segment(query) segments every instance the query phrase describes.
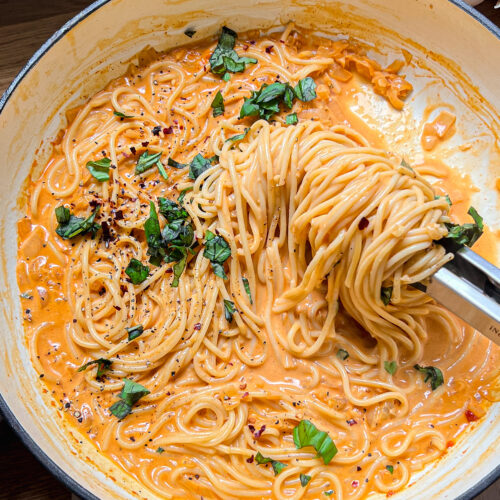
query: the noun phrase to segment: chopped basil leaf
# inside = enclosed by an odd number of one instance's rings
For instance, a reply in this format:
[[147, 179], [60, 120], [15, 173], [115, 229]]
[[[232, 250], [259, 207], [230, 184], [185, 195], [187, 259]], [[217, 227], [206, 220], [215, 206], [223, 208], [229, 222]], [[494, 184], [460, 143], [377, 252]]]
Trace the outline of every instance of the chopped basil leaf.
[[162, 154], [161, 152], [154, 154], [155, 153], [150, 154], [146, 150], [139, 158], [135, 170], [135, 174], [141, 174], [153, 167], [159, 160]]
[[292, 114], [286, 116], [285, 123], [288, 125], [296, 125], [298, 122], [298, 118], [296, 113], [292, 113]]
[[299, 81], [294, 90], [296, 97], [300, 100], [304, 102], [308, 102], [316, 98], [316, 85], [314, 81], [311, 77], [307, 77]]
[[248, 133], [250, 129], [251, 128], [245, 128], [244, 132], [242, 133], [228, 138], [225, 142], [234, 142], [239, 141], [244, 139]]
[[161, 176], [166, 180], [168, 179], [168, 174], [167, 174], [163, 165], [159, 159], [156, 164], [158, 169]]
[[146, 280], [149, 275], [149, 267], [142, 264], [138, 259], [132, 258], [130, 262], [125, 271], [125, 272], [130, 278], [131, 282], [135, 285], [139, 284]]
[[171, 285], [172, 287], [176, 287], [178, 286], [180, 277], [186, 266], [187, 258], [187, 253], [184, 248], [184, 254], [173, 267], [174, 274], [174, 278]]
[[224, 26], [221, 33], [217, 46], [209, 59], [211, 70], [214, 74], [227, 74], [227, 72], [240, 72], [244, 71], [247, 64], [253, 64], [258, 63], [256, 59], [238, 56], [234, 48], [237, 36], [237, 34], [232, 30]]
[[336, 354], [338, 358], [342, 360], [346, 360], [349, 356], [349, 354], [347, 350], [340, 348], [337, 352]]
[[109, 181], [109, 171], [111, 163], [111, 159], [106, 157], [96, 161], [91, 161], [87, 162], [86, 167], [94, 178], [100, 182]]
[[211, 106], [213, 110], [213, 116], [215, 117], [219, 116], [223, 114], [225, 109], [224, 104], [224, 100], [220, 90], [219, 90], [215, 96], [211, 104]]
[[144, 331], [144, 330], [143, 326], [139, 324], [134, 326], [125, 328], [128, 334], [128, 341], [131, 341], [141, 336]]
[[24, 299], [30, 300], [34, 298], [33, 297], [29, 292], [24, 292], [20, 294], [20, 297]]
[[383, 303], [383, 304], [387, 306], [390, 302], [392, 297], [393, 287], [391, 286], [389, 287], [382, 287], [381, 290], [380, 296]]
[[115, 416], [120, 420], [124, 418], [131, 412], [132, 408], [129, 404], [122, 400], [120, 400], [116, 402], [109, 408], [111, 413]]
[[71, 214], [68, 208], [64, 207], [57, 207], [55, 210], [56, 217], [59, 224], [55, 231], [62, 239], [71, 239], [77, 236], [86, 234], [90, 232], [93, 238], [101, 226], [93, 221], [99, 212], [99, 207], [96, 208], [88, 218], [84, 219]]
[[164, 242], [169, 243], [172, 245], [182, 247], [188, 247], [192, 244], [194, 237], [194, 233], [193, 228], [191, 224], [181, 220], [176, 220], [169, 223], [163, 228], [162, 235]]
[[417, 364], [413, 367], [420, 372], [425, 375], [424, 382], [428, 382], [430, 380], [431, 387], [432, 391], [436, 389], [444, 383], [444, 378], [442, 372], [439, 368], [433, 367], [434, 366], [423, 367]]
[[194, 190], [192, 186], [189, 187], [184, 189], [180, 192], [178, 199], [178, 201], [180, 204], [182, 203], [187, 192]]
[[393, 474], [394, 470], [394, 467], [391, 465], [387, 465], [386, 468], [390, 473], [391, 474]]
[[130, 115], [125, 115], [124, 113], [115, 111], [114, 110], [113, 114], [118, 117], [123, 119], [126, 118], [134, 118], [134, 116]]
[[294, 98], [304, 101], [310, 101], [316, 97], [315, 87], [317, 86], [312, 78], [308, 77], [300, 81], [294, 90], [288, 83], [276, 82], [270, 85], [263, 84], [258, 91], [253, 91], [250, 97], [246, 98], [240, 111], [240, 118], [251, 116], [256, 116], [269, 121], [275, 113], [280, 112], [280, 104], [283, 103], [291, 110]]
[[394, 375], [394, 374], [397, 370], [397, 365], [396, 361], [385, 361], [384, 364], [384, 368], [389, 374]]
[[452, 206], [452, 203], [450, 198], [448, 194], [447, 194], [443, 196], [435, 196], [435, 198], [436, 200], [444, 197], [449, 206]]
[[150, 256], [149, 262], [154, 265], [159, 266], [161, 263], [165, 255], [165, 250], [163, 247], [163, 243], [161, 235], [161, 231], [157, 213], [154, 203], [150, 201], [150, 216], [146, 221], [144, 226], [148, 248], [147, 255]]
[[223, 75], [222, 79], [226, 82], [228, 82], [230, 79], [231, 78], [230, 73], [227, 72]]
[[60, 206], [55, 209], [55, 213], [57, 221], [60, 224], [65, 224], [69, 222], [71, 215], [69, 208], [68, 208], [64, 206]]
[[329, 463], [337, 453], [337, 449], [332, 439], [328, 436], [327, 432], [318, 430], [313, 423], [308, 420], [303, 420], [293, 429], [293, 439], [298, 450], [304, 447], [312, 446], [316, 451], [318, 455], [317, 456], [322, 458], [325, 465]]
[[244, 286], [245, 292], [246, 292], [249, 299], [250, 304], [252, 305], [253, 303], [253, 301], [249, 283], [248, 279], [246, 277], [242, 277], [242, 281]]
[[333, 496], [334, 490], [330, 489], [332, 490], [328, 490], [324, 491], [324, 495], [327, 496], [331, 496], [332, 494]]
[[196, 31], [193, 29], [189, 28], [185, 30], [184, 33], [187, 37], [191, 38], [195, 35]]
[[483, 233], [484, 225], [482, 217], [478, 213], [475, 208], [471, 206], [468, 211], [468, 214], [474, 219], [474, 223], [466, 223], [461, 225], [450, 223], [445, 224], [448, 230], [448, 235], [444, 238], [452, 240], [457, 244], [461, 246], [465, 245], [471, 247], [473, 246]]
[[264, 464], [271, 463], [275, 476], [279, 475], [279, 473], [288, 465], [281, 462], [272, 459], [268, 457], [264, 457], [259, 451], [255, 456], [256, 463], [260, 465], [260, 464]]
[[159, 455], [160, 454], [164, 452], [165, 451], [162, 447], [158, 447], [156, 451]]
[[300, 482], [302, 487], [305, 487], [309, 482], [311, 478], [311, 476], [301, 473], [300, 476]]
[[175, 202], [165, 198], [161, 197], [158, 200], [159, 208], [159, 212], [166, 218], [168, 222], [172, 222], [178, 220], [186, 220], [189, 216], [187, 211]]
[[151, 392], [148, 389], [141, 385], [129, 379], [124, 379], [124, 385], [120, 394], [119, 393], [119, 398], [121, 399], [129, 405], [132, 406], [137, 402], [144, 396], [145, 396]]
[[81, 372], [85, 370], [90, 366], [97, 364], [97, 371], [96, 378], [99, 379], [104, 375], [106, 371], [110, 370], [111, 364], [112, 366], [112, 361], [108, 359], [103, 358], [99, 358], [99, 359], [87, 362], [76, 371]]
[[215, 236], [212, 232], [207, 230], [205, 236], [206, 243], [203, 255], [211, 262], [215, 274], [223, 279], [228, 279], [224, 271], [223, 264], [231, 255], [231, 250], [229, 245], [223, 237], [219, 235]]
[[224, 310], [225, 318], [229, 324], [230, 323], [231, 323], [233, 319], [233, 317], [235, 310], [234, 302], [230, 300], [224, 299]]
[[197, 154], [194, 158], [190, 164], [189, 172], [188, 177], [194, 180], [197, 179], [200, 175], [210, 168], [214, 162], [218, 161], [218, 157], [214, 156], [210, 158], [204, 158], [201, 154]]
[[181, 169], [185, 168], [189, 165], [187, 164], [180, 163], [169, 157], [167, 161], [168, 166], [179, 169]]

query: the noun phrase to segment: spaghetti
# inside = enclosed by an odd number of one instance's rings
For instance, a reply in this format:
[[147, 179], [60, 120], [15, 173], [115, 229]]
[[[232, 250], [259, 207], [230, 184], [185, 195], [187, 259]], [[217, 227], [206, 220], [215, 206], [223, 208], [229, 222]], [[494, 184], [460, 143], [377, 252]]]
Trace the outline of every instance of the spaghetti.
[[39, 179], [32, 183], [27, 217], [21, 221], [18, 278], [26, 312], [25, 321], [34, 365], [79, 428], [105, 453], [162, 498], [362, 498], [372, 492], [392, 493], [407, 485], [412, 472], [441, 456], [474, 416], [479, 418], [495, 395], [492, 368], [498, 361], [498, 350], [410, 285], [424, 280], [453, 257], [437, 241], [450, 234], [449, 204], [445, 197], [436, 197], [425, 166], [414, 167], [376, 147], [348, 123], [339, 106], [344, 86], [352, 85], [352, 70], [366, 79], [397, 109], [412, 87], [399, 73], [402, 62], [383, 68], [351, 43], [303, 35], [290, 24], [283, 32], [234, 44], [235, 35], [227, 29], [218, 44], [177, 49], [113, 82], [78, 111]]

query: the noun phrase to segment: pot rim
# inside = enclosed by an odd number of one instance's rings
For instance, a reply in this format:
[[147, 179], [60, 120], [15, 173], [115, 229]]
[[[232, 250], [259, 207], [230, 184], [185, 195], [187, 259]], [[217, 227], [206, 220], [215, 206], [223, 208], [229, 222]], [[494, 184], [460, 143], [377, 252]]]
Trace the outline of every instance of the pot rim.
[[[96, 496], [76, 481], [46, 454], [24, 428], [10, 409], [0, 393], [0, 412], [25, 446], [49, 472], [71, 491], [84, 500], [100, 500]], [[62, 38], [77, 25], [98, 9], [113, 0], [97, 0], [68, 21], [60, 28], [35, 52], [11, 83], [0, 98], [0, 115], [20, 83], [25, 77], [37, 64], [46, 53]], [[493, 484], [496, 480], [500, 479], [500, 463], [496, 468], [477, 482], [465, 492], [455, 499], [458, 500], [472, 500], [483, 491]], [[481, 24], [485, 28], [500, 39], [500, 28], [478, 11], [463, 0], [448, 0], [453, 4], [460, 8]]]

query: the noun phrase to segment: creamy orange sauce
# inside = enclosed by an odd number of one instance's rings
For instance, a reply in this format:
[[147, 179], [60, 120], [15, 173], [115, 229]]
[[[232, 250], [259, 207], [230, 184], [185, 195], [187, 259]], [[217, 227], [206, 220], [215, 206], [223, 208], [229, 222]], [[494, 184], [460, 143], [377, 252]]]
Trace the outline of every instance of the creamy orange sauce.
[[[76, 371], [89, 358], [85, 348], [70, 340], [70, 330], [74, 325], [83, 328], [82, 311], [75, 311], [75, 301], [79, 288], [70, 275], [71, 268], [79, 265], [73, 258], [73, 246], [80, 242], [63, 240], [56, 235], [55, 207], [68, 203], [75, 214], [83, 214], [96, 196], [92, 189], [92, 177], [82, 163], [80, 185], [67, 197], [54, 196], [49, 187], [49, 178], [59, 188], [69, 185], [71, 178], [64, 160], [63, 138], [39, 177], [30, 183], [26, 216], [18, 223], [19, 249], [17, 273], [22, 303], [27, 341], [30, 345], [34, 364], [71, 424], [127, 472], [158, 493], [165, 487], [164, 482], [175, 488], [174, 498], [216, 498], [196, 460], [190, 454], [159, 452], [156, 441], [178, 430], [176, 416], [181, 410], [169, 410], [161, 415], [133, 413], [119, 426], [129, 445], [126, 449], [115, 437], [118, 422], [107, 410], [116, 399], [120, 386], [101, 392], [98, 383], [89, 384], [88, 373]], [[289, 387], [294, 399], [295, 420], [307, 417], [310, 406], [304, 408], [304, 401], [314, 401], [344, 416], [343, 428], [326, 419], [323, 425], [339, 446], [339, 455], [349, 456], [362, 449], [361, 458], [353, 463], [333, 463], [328, 467], [339, 479], [345, 498], [363, 497], [371, 491], [381, 491], [377, 484], [387, 485], [383, 493], [391, 494], [391, 482], [407, 484], [402, 470], [415, 471], [443, 455], [473, 421], [484, 416], [491, 402], [498, 400], [497, 376], [500, 358], [500, 350], [464, 324], [460, 325], [461, 340], [455, 344], [443, 331], [442, 323], [430, 319], [421, 365], [440, 367], [446, 383], [434, 393], [411, 366], [399, 366], [392, 380], [407, 396], [409, 413], [401, 414], [398, 400], [393, 400], [367, 406], [353, 404], [346, 396], [339, 374], [321, 372], [319, 383], [310, 390], [311, 367], [303, 362], [288, 370], [278, 358], [287, 355], [282, 348], [268, 350], [268, 357], [263, 365], [242, 369], [233, 377], [238, 386], [223, 402], [229, 409], [234, 402], [252, 400], [251, 390]], [[332, 70], [313, 73], [317, 86], [317, 98], [311, 103], [297, 103], [295, 109], [300, 120], [315, 119], [331, 126], [341, 123], [348, 125], [366, 137], [374, 147], [385, 147], [382, 137], [351, 113], [347, 104], [352, 84], [349, 71], [354, 70], [372, 81], [379, 93], [384, 94], [397, 106], [409, 90], [407, 82], [398, 76], [399, 64], [387, 72], [353, 50], [347, 61], [338, 44], [306, 34], [293, 34], [286, 43], [290, 52], [325, 57], [338, 53]], [[153, 123], [145, 119], [142, 125], [119, 137], [116, 144], [120, 167], [127, 181], [152, 195], [176, 199], [184, 172], [165, 166], [170, 179], [164, 181], [157, 174], [141, 181], [134, 178], [133, 169], [140, 154], [155, 145], [167, 148], [171, 156], [181, 162], [191, 160], [193, 148], [180, 112], [166, 118], [174, 133], [151, 134]], [[449, 194], [452, 201], [451, 218], [465, 222], [473, 182], [437, 160], [425, 160], [424, 164], [440, 174], [433, 184], [437, 194]], [[260, 40], [256, 34], [242, 36], [236, 50], [241, 54], [255, 45], [268, 60], [267, 67], [256, 81], [246, 82], [251, 88], [258, 89], [263, 81], [270, 83], [279, 75], [280, 60], [274, 46], [280, 43], [280, 34]], [[177, 49], [163, 56], [155, 55], [143, 63], [149, 65], [159, 61], [179, 64], [190, 79], [206, 69], [213, 46], [203, 45]], [[276, 422], [272, 407], [256, 398], [245, 424], [276, 430], [269, 439], [274, 445], [290, 444], [289, 435], [295, 425], [292, 420]], [[108, 85], [107, 92], [124, 85], [136, 89], [145, 100], [161, 107], [155, 99], [154, 75], [139, 68]], [[375, 341], [341, 309], [335, 320], [336, 329], [362, 352], [370, 352]], [[193, 385], [194, 370], [190, 366], [175, 374], [166, 384], [167, 397], [174, 397]], [[432, 433], [411, 441], [408, 451], [392, 459], [384, 454], [384, 444], [397, 450], [412, 429], [427, 429]], [[210, 103], [220, 83], [200, 79], [192, 89], [199, 95], [195, 107]], [[493, 255], [497, 237], [487, 230], [474, 249], [487, 258]], [[119, 120], [110, 116], [110, 100], [97, 101], [90, 114], [93, 120]], [[224, 100], [228, 114], [235, 114], [248, 92], [236, 90]], [[359, 384], [351, 384], [353, 395], [358, 398], [374, 397], [381, 393], [380, 388]], [[256, 292], [256, 313], [264, 315], [267, 287], [260, 283]], [[119, 204], [104, 203], [101, 220], [113, 224], [112, 210], [123, 209]], [[119, 322], [123, 311], [102, 313], [103, 328]], [[76, 129], [71, 142], [82, 145], [92, 134], [83, 126]], [[99, 281], [90, 286], [92, 302], [108, 293]], [[275, 314], [272, 323], [278, 336], [287, 336], [286, 324]], [[208, 113], [202, 125], [208, 133], [220, 120]], [[344, 364], [359, 370], [363, 363], [352, 355]], [[143, 348], [132, 343], [120, 353], [130, 354]], [[231, 75], [232, 81], [245, 82], [246, 72]], [[106, 252], [104, 244], [99, 238], [92, 252]], [[242, 461], [249, 478], [256, 465]], [[108, 157], [111, 149], [104, 143], [96, 146]], [[305, 312], [312, 311], [314, 302], [299, 305]], [[237, 465], [236, 461], [220, 455], [221, 462]], [[183, 137], [183, 143], [173, 144], [173, 136]], [[318, 498], [321, 493], [312, 493], [304, 498]], [[144, 240], [142, 229], [134, 229], [138, 236]], [[394, 467], [393, 474], [385, 467], [388, 463]], [[273, 475], [270, 471], [265, 480], [273, 480]], [[203, 461], [204, 450], [196, 457]], [[381, 462], [376, 469], [374, 457]], [[173, 478], [176, 469], [183, 472]], [[269, 342], [270, 332], [263, 332]], [[164, 313], [155, 309], [158, 318]], [[157, 429], [161, 419], [164, 427]]]

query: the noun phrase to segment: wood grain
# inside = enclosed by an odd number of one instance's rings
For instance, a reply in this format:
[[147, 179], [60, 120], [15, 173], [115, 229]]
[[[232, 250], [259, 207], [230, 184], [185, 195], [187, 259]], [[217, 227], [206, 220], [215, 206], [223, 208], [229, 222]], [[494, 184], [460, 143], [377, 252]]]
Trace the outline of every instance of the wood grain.
[[[0, 0], [0, 85], [1, 95], [15, 76], [39, 47], [59, 28], [72, 17], [92, 2], [86, 0]], [[9, 428], [5, 421], [0, 423], [0, 498], [11, 500], [70, 500], [72, 494], [50, 474], [31, 454]], [[486, 0], [477, 8], [500, 27], [500, 9], [493, 9], [497, 0]], [[499, 481], [475, 500], [498, 500], [500, 496], [500, 483]]]

